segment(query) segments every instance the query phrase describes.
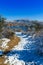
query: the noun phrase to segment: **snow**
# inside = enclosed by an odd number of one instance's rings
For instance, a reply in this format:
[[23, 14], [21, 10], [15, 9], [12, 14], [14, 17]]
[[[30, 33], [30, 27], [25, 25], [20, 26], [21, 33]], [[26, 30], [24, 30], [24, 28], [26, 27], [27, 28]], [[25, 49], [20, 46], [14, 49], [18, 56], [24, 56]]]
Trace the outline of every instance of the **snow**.
[[2, 44], [1, 48], [2, 47], [3, 48], [8, 47], [7, 44], [10, 40], [11, 39], [4, 38], [0, 39], [3, 41]]
[[[21, 32], [15, 32], [15, 33], [18, 37], [20, 37], [20, 42], [18, 43], [18, 45], [14, 46], [14, 48], [12, 49], [12, 52], [13, 50], [29, 50], [30, 49], [30, 50], [33, 50], [35, 48], [31, 47], [33, 43], [35, 43], [35, 41], [33, 40], [35, 36], [35, 34], [33, 36], [30, 36], [30, 35], [29, 36], [26, 36], [26, 35], [22, 35], [22, 33]], [[7, 59], [5, 60], [4, 64], [6, 64], [7, 62], [9, 62], [9, 65], [35, 65], [36, 64], [37, 65], [38, 62], [33, 61], [33, 60], [31, 62], [28, 62], [27, 63], [24, 60], [19, 60], [19, 57], [20, 57], [19, 54], [16, 53], [16, 54], [10, 56], [11, 55], [7, 56]], [[10, 39], [4, 38], [2, 40], [4, 40], [3, 44], [2, 44], [2, 46], [4, 48], [4, 47], [7, 47], [7, 43], [10, 41]], [[27, 44], [27, 48], [24, 48], [24, 46]], [[28, 45], [31, 45], [29, 46], [29, 49], [27, 49], [28, 48]], [[40, 63], [40, 65], [43, 65], [43, 64]], [[40, 58], [39, 58], [39, 62], [40, 62]], [[30, 59], [32, 59], [29, 57]], [[38, 58], [38, 56], [37, 57]], [[35, 47], [35, 46], [34, 47]], [[31, 48], [31, 49], [30, 48]], [[1, 51], [1, 50], [0, 51]], [[32, 55], [31, 55], [32, 56]], [[38, 60], [37, 61], [38, 61]]]
[[25, 65], [25, 62], [22, 60], [17, 59], [19, 58], [19, 55], [17, 54], [14, 55], [5, 57], [7, 58], [4, 63], [5, 64], [9, 62], [9, 65]]
[[25, 62], [23, 60], [19, 60], [16, 58], [13, 57], [15, 56], [9, 56], [8, 59], [10, 65], [25, 65]]
[[[21, 31], [19, 34], [19, 32], [15, 32], [15, 33], [19, 38], [20, 36], [20, 43], [19, 41], [18, 45], [14, 46], [15, 47], [11, 50], [27, 50], [23, 48], [25, 47], [24, 46], [27, 44], [31, 44], [35, 42], [36, 41], [29, 41], [28, 39], [33, 37], [31, 36], [25, 37], [28, 35], [22, 35]], [[35, 35], [34, 33], [33, 38]], [[29, 50], [29, 49], [28, 48], [28, 50]]]
[[15, 34], [22, 34], [22, 32], [15, 32]]
[[20, 36], [20, 43], [19, 41], [18, 45], [14, 46], [13, 50], [23, 50], [24, 45], [28, 43], [28, 41], [24, 38]]
[[5, 60], [4, 64], [7, 64], [8, 60]]

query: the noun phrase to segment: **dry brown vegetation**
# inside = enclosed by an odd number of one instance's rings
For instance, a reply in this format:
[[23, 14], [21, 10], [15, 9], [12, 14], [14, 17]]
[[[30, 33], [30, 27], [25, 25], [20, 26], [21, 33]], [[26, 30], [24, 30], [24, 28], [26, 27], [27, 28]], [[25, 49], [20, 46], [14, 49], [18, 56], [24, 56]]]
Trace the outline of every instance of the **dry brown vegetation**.
[[20, 38], [16, 36], [10, 38], [11, 42], [10, 40], [7, 45], [8, 47], [8, 49], [7, 47], [5, 51], [9, 51], [16, 45], [17, 45], [20, 40]]
[[0, 40], [0, 49], [4, 51], [5, 53], [5, 51], [9, 51], [16, 45], [18, 45], [18, 43], [20, 40], [20, 38], [16, 36], [12, 36], [14, 37], [10, 37], [10, 40], [7, 44], [8, 47], [7, 48], [5, 47], [6, 48], [1, 47], [2, 43], [3, 45], [2, 40]]
[[4, 57], [6, 56], [2, 56], [1, 58], [0, 56], [0, 65], [10, 65], [8, 63], [4, 63], [7, 58]]
[[[16, 36], [14, 36], [10, 38], [10, 40], [7, 45], [8, 47], [9, 48], [5, 48], [4, 53], [9, 52], [11, 49], [12, 51], [12, 48], [16, 45], [17, 45], [20, 40], [20, 38]], [[0, 56], [0, 65], [9, 65], [9, 63], [4, 64], [4, 63], [7, 58], [6, 59], [4, 54], [3, 56]], [[0, 47], [0, 48], [2, 51], [3, 49]], [[2, 42], [1, 39], [0, 42]]]

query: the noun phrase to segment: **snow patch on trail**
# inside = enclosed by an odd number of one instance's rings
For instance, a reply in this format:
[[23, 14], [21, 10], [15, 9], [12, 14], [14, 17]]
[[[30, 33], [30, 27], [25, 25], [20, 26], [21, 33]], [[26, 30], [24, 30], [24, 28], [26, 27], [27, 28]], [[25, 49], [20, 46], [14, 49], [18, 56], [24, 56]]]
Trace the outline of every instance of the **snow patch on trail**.
[[9, 63], [9, 65], [25, 65], [25, 62], [23, 60], [19, 60], [18, 57], [20, 56], [16, 54], [12, 56], [7, 56], [7, 58], [4, 63], [4, 64]]
[[8, 56], [8, 60], [6, 61], [8, 61], [10, 65], [25, 65], [25, 62], [23, 60], [19, 60], [13, 56]]
[[[33, 37], [29, 35], [28, 36], [25, 34], [20, 33], [22, 32], [15, 32], [15, 33], [19, 38], [20, 36], [20, 43], [19, 41], [18, 45], [14, 46], [15, 47], [11, 50], [27, 50], [23, 48], [25, 47], [24, 46], [27, 44], [31, 44], [35, 41], [29, 41], [28, 39]], [[28, 50], [29, 50], [29, 49], [28, 48]]]
[[24, 45], [28, 43], [29, 42], [25, 39], [20, 37], [20, 43], [19, 41], [18, 45], [14, 46], [13, 50], [23, 50]]
[[3, 41], [1, 47], [4, 48], [8, 47], [7, 44], [10, 40], [11, 39], [4, 38], [0, 39]]

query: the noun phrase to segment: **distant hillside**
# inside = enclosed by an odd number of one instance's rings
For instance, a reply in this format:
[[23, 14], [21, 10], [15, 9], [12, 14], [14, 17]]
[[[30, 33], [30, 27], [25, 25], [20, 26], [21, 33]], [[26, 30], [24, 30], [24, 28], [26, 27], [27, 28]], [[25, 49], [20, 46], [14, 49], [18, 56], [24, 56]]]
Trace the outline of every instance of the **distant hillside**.
[[12, 22], [8, 22], [7, 24], [7, 28], [10, 28], [16, 31], [26, 31], [24, 32], [33, 31], [38, 31], [43, 30], [43, 22], [35, 21], [23, 20], [15, 20]]

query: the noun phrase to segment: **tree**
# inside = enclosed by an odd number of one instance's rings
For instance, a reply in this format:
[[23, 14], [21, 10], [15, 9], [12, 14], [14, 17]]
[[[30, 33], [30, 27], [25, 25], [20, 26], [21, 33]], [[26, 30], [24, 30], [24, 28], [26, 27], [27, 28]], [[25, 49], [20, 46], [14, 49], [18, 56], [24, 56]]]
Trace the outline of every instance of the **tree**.
[[0, 32], [2, 32], [2, 28], [3, 28], [5, 22], [5, 18], [1, 16], [0, 17]]
[[42, 25], [37, 21], [33, 21], [33, 26], [37, 32], [38, 31], [41, 29], [42, 29]]
[[2, 33], [5, 22], [5, 18], [1, 16], [0, 17], [0, 39], [2, 37]]
[[9, 29], [7, 29], [2, 33], [5, 38], [10, 38], [14, 36], [14, 34], [13, 30]]

